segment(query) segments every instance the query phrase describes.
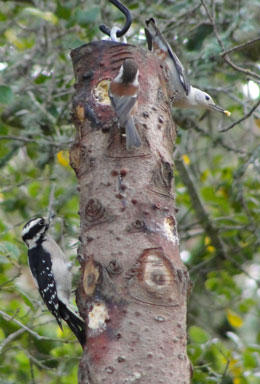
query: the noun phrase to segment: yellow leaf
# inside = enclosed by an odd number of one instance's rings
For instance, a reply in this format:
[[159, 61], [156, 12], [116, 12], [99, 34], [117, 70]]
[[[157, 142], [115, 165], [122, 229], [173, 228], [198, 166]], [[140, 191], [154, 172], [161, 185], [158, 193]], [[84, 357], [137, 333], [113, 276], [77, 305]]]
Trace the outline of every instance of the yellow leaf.
[[188, 155], [184, 154], [182, 156], [183, 162], [187, 165], [191, 164], [190, 163], [190, 157], [189, 159]]
[[24, 9], [24, 12], [30, 15], [38, 17], [50, 23], [55, 25], [58, 23], [58, 19], [54, 13], [47, 11], [42, 11], [36, 8], [30, 7], [28, 7]]
[[60, 164], [61, 165], [65, 167], [68, 167], [69, 165], [69, 152], [67, 151], [61, 151], [57, 153], [57, 159]]
[[63, 329], [61, 329], [58, 325], [57, 328], [56, 333], [57, 337], [65, 339], [63, 338], [69, 338], [71, 335], [70, 329], [65, 325], [65, 327], [63, 323]]
[[233, 384], [242, 384], [242, 380], [238, 377], [237, 377], [233, 379]]
[[211, 241], [210, 237], [206, 236], [204, 240], [204, 244], [207, 245], [208, 245], [212, 242]]
[[258, 128], [260, 128], [260, 119], [259, 118], [257, 119], [256, 117], [255, 122]]
[[227, 311], [227, 318], [230, 325], [236, 328], [240, 328], [243, 324], [243, 319], [237, 314], [233, 311], [229, 309]]
[[228, 194], [226, 188], [221, 187], [221, 188], [218, 189], [217, 194], [219, 196], [221, 196], [227, 198], [228, 196]]
[[238, 245], [243, 248], [244, 248], [250, 244], [250, 242], [249, 241], [245, 241], [241, 240], [242, 241], [238, 241]]
[[[234, 380], [239, 379], [240, 374], [241, 376], [242, 371], [241, 367], [239, 365], [239, 361], [237, 359], [231, 358], [229, 362], [229, 369], [232, 374], [233, 378], [234, 376], [233, 382], [233, 383], [235, 382]], [[238, 381], [235, 383], [239, 383], [239, 381]]]
[[202, 172], [200, 176], [200, 180], [203, 182], [206, 181], [210, 173], [209, 170], [206, 170]]
[[44, 19], [49, 22], [55, 25], [56, 24], [58, 23], [58, 18], [51, 12], [44, 12], [43, 19]]
[[4, 340], [5, 339], [5, 335], [3, 331], [2, 330], [1, 328], [0, 330], [0, 340]]
[[7, 29], [4, 34], [7, 40], [17, 48], [21, 50], [25, 49], [24, 48], [24, 43], [18, 38], [16, 33], [14, 29]]
[[62, 337], [63, 336], [63, 332], [59, 326], [57, 328], [56, 334], [57, 332], [57, 337]]

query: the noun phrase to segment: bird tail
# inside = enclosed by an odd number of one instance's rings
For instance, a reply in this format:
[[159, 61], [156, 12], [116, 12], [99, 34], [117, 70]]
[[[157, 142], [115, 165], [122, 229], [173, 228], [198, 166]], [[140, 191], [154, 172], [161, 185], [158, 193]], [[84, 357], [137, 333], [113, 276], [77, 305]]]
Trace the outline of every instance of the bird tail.
[[162, 50], [163, 52], [167, 52], [168, 50], [168, 44], [167, 42], [162, 35], [158, 28], [154, 19], [155, 18], [151, 18], [147, 20], [146, 19], [146, 24], [147, 28], [145, 28], [146, 39], [148, 44], [148, 48], [151, 52], [153, 49], [158, 50]]
[[82, 319], [68, 308], [62, 301], [59, 302], [60, 314], [62, 318], [67, 324], [71, 330], [77, 338], [83, 348], [86, 342], [85, 325]]
[[140, 147], [141, 145], [141, 140], [134, 123], [132, 116], [129, 116], [129, 117], [126, 122], [125, 126], [126, 136], [126, 148], [129, 149], [133, 147]]

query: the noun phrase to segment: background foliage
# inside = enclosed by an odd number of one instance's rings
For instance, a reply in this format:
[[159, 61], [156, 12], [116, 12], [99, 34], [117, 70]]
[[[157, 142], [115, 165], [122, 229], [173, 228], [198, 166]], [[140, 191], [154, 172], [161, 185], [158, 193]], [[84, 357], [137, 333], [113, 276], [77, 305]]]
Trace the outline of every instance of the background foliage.
[[[231, 120], [214, 113], [173, 110], [173, 116], [178, 125], [176, 160], [176, 189], [182, 257], [189, 270], [193, 286], [189, 300], [189, 354], [194, 368], [193, 383], [255, 384], [260, 382], [259, 284], [260, 280], [259, 255], [260, 233], [259, 229], [260, 213], [259, 207], [260, 187], [259, 138], [260, 130], [259, 92], [260, 44], [259, 35], [260, 1], [232, 0], [197, 0], [129, 1], [124, 2], [131, 9], [134, 20], [128, 42], [145, 46], [143, 26], [146, 18], [154, 16], [166, 36], [187, 67], [192, 84], [212, 94], [217, 102], [232, 112]], [[97, 2], [89, 1], [28, 0], [24, 1], [0, 1], [0, 247], [0, 383], [76, 383], [77, 367], [81, 349], [67, 328], [61, 333], [52, 317], [48, 315], [33, 287], [27, 265], [27, 253], [20, 237], [21, 228], [28, 219], [36, 215], [46, 215], [53, 193], [56, 218], [52, 227], [52, 233], [70, 257], [76, 271], [78, 267], [75, 260], [79, 224], [77, 183], [68, 161], [68, 149], [75, 133], [71, 123], [70, 108], [74, 79], [69, 53], [72, 48], [102, 37], [97, 25], [104, 23], [111, 25], [122, 22], [122, 18], [116, 9], [105, 0]], [[250, 44], [243, 45], [225, 57], [222, 52], [257, 38]], [[234, 122], [234, 126], [225, 132], [221, 131]], [[239, 125], [235, 122], [243, 117], [247, 117]]]

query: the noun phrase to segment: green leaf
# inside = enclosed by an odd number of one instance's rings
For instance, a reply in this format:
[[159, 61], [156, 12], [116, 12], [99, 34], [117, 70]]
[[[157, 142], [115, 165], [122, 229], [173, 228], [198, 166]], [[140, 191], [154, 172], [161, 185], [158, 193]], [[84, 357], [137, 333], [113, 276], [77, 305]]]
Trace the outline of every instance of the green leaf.
[[34, 308], [33, 304], [28, 296], [21, 292], [20, 288], [19, 290], [21, 297], [22, 295], [23, 300], [27, 306], [29, 306], [33, 311], [34, 309]]
[[35, 84], [43, 84], [46, 80], [50, 79], [50, 76], [45, 75], [43, 74], [39, 74], [35, 79], [35, 81], [34, 79]]
[[9, 256], [16, 259], [17, 260], [20, 254], [20, 251], [18, 247], [14, 244], [10, 242], [4, 241], [0, 243], [0, 254], [7, 256]]
[[0, 103], [5, 104], [9, 104], [13, 101], [14, 97], [14, 95], [11, 88], [7, 86], [3, 85], [0, 85]]
[[189, 358], [190, 358], [192, 363], [195, 364], [196, 362], [200, 357], [203, 351], [202, 346], [200, 344], [196, 344], [192, 343], [193, 344], [188, 344], [188, 350]]
[[250, 351], [248, 350], [243, 353], [243, 355], [244, 365], [245, 369], [253, 369], [257, 367], [257, 363], [256, 356]]
[[[1, 156], [0, 157], [0, 168], [4, 167], [12, 158], [16, 155], [19, 148], [19, 145], [17, 144], [13, 144], [12, 149], [6, 153]], [[6, 150], [8, 150], [8, 147], [6, 147]]]
[[66, 5], [67, 1], [64, 5], [63, 3], [65, 2], [61, 2], [59, 0], [57, 6], [56, 10], [56, 14], [59, 18], [67, 20], [70, 18], [71, 14], [71, 7], [68, 7], [67, 4]]
[[63, 48], [67, 50], [70, 49], [74, 49], [84, 44], [85, 42], [86, 41], [82, 40], [74, 35], [73, 34], [65, 36], [62, 40], [62, 44]]
[[41, 191], [41, 187], [39, 183], [40, 182], [34, 181], [36, 182], [33, 182], [29, 185], [28, 190], [29, 195], [34, 198], [38, 196], [39, 192]]
[[189, 336], [192, 342], [200, 344], [204, 344], [205, 343], [209, 340], [209, 336], [208, 333], [201, 328], [197, 326], [191, 326], [189, 329]]
[[75, 13], [75, 17], [76, 21], [79, 25], [84, 26], [88, 25], [90, 23], [94, 23], [98, 17], [99, 15], [99, 9], [98, 7], [94, 7], [89, 10], [85, 11], [78, 9], [77, 9]]
[[0, 22], [6, 21], [7, 19], [7, 17], [4, 13], [0, 12]]
[[239, 311], [243, 313], [248, 313], [252, 307], [256, 306], [256, 300], [255, 300], [252, 298], [246, 298], [248, 299], [244, 299], [239, 305]]
[[206, 24], [200, 24], [196, 29], [189, 40], [188, 39], [187, 48], [190, 50], [200, 50], [203, 44], [204, 39], [210, 34], [211, 34], [213, 29], [212, 25]]
[[210, 291], [214, 291], [217, 290], [217, 289], [219, 285], [219, 279], [215, 277], [211, 277], [213, 278], [210, 278], [206, 280], [205, 285], [206, 289]]

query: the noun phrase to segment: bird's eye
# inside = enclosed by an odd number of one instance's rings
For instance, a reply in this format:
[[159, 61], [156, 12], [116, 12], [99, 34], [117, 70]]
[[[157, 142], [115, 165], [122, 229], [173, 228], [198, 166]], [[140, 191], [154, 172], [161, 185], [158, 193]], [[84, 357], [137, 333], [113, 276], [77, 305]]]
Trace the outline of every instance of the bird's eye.
[[211, 99], [210, 98], [209, 96], [205, 96], [205, 98], [207, 101]]

